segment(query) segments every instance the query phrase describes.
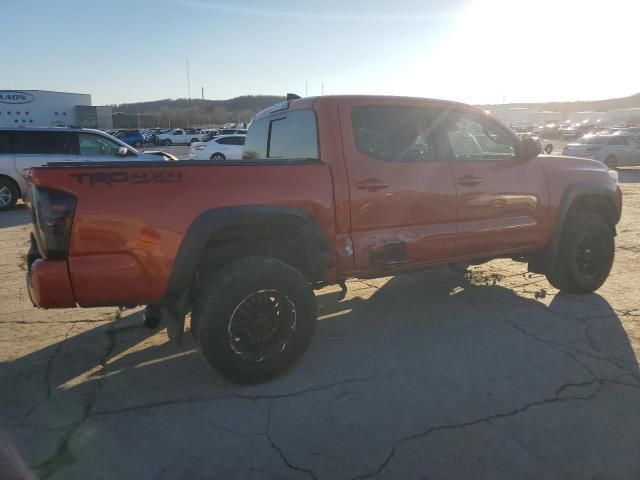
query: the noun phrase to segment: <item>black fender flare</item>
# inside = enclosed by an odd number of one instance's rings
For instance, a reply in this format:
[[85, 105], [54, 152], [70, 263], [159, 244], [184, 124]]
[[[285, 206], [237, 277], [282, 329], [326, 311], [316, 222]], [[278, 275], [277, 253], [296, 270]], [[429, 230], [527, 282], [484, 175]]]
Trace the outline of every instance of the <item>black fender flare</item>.
[[304, 238], [304, 245], [314, 281], [321, 280], [323, 272], [333, 264], [333, 258], [330, 251], [329, 243], [319, 225], [312, 215], [302, 209], [293, 207], [272, 205], [229, 206], [210, 209], [203, 212], [194, 220], [184, 236], [176, 256], [165, 294], [164, 303], [170, 303], [178, 300], [189, 287], [198, 267], [198, 263], [206, 247], [207, 242], [217, 233], [228, 227], [247, 225], [265, 225], [283, 224], [294, 227], [299, 234]]
[[571, 208], [575, 201], [581, 197], [589, 196], [605, 198], [610, 204], [614, 217], [612, 220], [612, 225], [615, 235], [615, 225], [619, 222], [621, 214], [621, 200], [617, 189], [611, 189], [599, 183], [578, 183], [570, 186], [565, 190], [560, 203], [552, 229], [550, 240], [547, 247], [547, 256], [551, 266], [556, 258], [563, 229], [568, 217]]

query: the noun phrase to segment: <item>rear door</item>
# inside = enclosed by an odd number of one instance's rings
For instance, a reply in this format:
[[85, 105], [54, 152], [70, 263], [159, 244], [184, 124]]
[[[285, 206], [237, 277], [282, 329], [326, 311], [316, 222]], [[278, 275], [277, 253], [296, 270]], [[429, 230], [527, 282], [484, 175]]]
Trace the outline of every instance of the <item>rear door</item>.
[[451, 167], [436, 149], [431, 127], [432, 120], [426, 108], [412, 100], [388, 99], [369, 101], [364, 99], [345, 101], [338, 104], [345, 162], [348, 170], [351, 228], [356, 272], [377, 272], [387, 270], [391, 272], [398, 267], [435, 263], [452, 257], [455, 243], [456, 193]]
[[537, 159], [523, 160], [518, 156], [520, 142], [506, 128], [487, 115], [473, 110], [458, 107], [441, 112], [438, 133], [446, 146], [453, 170], [457, 191], [457, 226], [456, 257], [463, 258], [494, 255], [536, 246], [544, 241], [547, 224], [546, 209], [548, 205], [547, 184], [541, 167]]
[[19, 173], [23, 174], [25, 169], [44, 165], [50, 162], [66, 162], [75, 160], [78, 152], [78, 143], [77, 136], [74, 132], [62, 131], [15, 131], [13, 135], [15, 154], [15, 168]]

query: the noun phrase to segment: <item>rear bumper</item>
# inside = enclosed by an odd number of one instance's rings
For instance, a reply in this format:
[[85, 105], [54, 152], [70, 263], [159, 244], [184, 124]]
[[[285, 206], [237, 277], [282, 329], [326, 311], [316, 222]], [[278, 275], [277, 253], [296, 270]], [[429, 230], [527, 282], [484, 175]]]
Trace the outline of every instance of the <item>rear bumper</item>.
[[75, 307], [76, 305], [72, 289], [66, 260], [48, 260], [42, 259], [32, 245], [27, 256], [28, 268], [26, 279], [29, 296], [34, 306], [45, 308], [64, 308]]

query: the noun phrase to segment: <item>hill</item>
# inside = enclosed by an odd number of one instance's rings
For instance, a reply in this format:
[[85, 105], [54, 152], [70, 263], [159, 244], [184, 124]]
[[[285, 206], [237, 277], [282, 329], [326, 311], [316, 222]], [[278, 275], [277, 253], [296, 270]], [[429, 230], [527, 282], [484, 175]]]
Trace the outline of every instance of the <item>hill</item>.
[[112, 105], [113, 113], [125, 117], [141, 115], [141, 126], [161, 126], [165, 127], [176, 126], [196, 126], [219, 125], [229, 122], [248, 122], [258, 112], [285, 99], [284, 96], [261, 95], [251, 96], [247, 95], [225, 100], [187, 99], [167, 99], [145, 102]]
[[[556, 111], [565, 113], [585, 111], [604, 111], [620, 109], [635, 108], [640, 108], [640, 93], [632, 96], [611, 99], [588, 101], [558, 102], [534, 103], [519, 103], [501, 104], [501, 108], [508, 107], [526, 107], [532, 110], [549, 111]], [[481, 105], [480, 108], [490, 109], [497, 105]]]
[[[118, 125], [134, 127], [138, 125], [138, 118], [142, 127], [208, 126], [219, 125], [229, 122], [249, 122], [256, 113], [268, 107], [285, 99], [285, 96], [262, 95], [252, 96], [248, 95], [225, 100], [181, 99], [166, 99], [146, 102], [112, 105], [114, 113], [119, 120]], [[629, 108], [640, 108], [640, 94], [627, 97], [590, 101], [532, 103], [519, 103], [501, 104], [502, 108], [507, 107], [527, 107], [532, 110], [558, 111], [564, 114], [572, 112], [585, 111], [604, 111]], [[497, 105], [480, 105], [481, 108], [490, 109]]]

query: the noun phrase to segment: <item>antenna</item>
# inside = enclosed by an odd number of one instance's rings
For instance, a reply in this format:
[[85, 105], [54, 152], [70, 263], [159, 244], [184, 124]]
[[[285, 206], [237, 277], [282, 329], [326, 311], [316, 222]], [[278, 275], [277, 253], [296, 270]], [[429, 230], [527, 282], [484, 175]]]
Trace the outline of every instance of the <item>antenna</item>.
[[186, 67], [187, 79], [188, 93], [188, 97], [189, 101], [191, 99], [190, 88], [190, 76], [189, 65], [189, 61], [190, 60], [186, 59]]

